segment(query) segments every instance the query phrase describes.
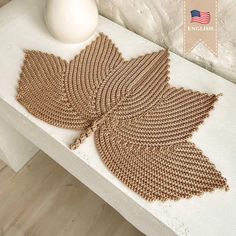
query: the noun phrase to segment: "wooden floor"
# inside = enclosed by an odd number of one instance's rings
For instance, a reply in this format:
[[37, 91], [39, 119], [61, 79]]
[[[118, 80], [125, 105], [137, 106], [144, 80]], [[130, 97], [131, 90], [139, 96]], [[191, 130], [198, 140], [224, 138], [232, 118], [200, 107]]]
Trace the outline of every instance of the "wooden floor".
[[47, 155], [40, 151], [35, 156], [21, 171], [16, 174], [0, 160], [0, 236], [85, 236], [138, 236], [142, 234], [130, 224], [112, 208], [51, 159]]

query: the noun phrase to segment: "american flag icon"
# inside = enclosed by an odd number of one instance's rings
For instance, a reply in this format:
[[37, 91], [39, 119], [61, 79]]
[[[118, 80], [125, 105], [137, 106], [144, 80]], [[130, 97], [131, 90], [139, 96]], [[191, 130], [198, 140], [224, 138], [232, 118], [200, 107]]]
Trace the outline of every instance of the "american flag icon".
[[196, 10], [192, 10], [191, 13], [191, 23], [194, 22], [196, 22], [202, 24], [209, 24], [210, 20], [210, 12], [203, 12]]

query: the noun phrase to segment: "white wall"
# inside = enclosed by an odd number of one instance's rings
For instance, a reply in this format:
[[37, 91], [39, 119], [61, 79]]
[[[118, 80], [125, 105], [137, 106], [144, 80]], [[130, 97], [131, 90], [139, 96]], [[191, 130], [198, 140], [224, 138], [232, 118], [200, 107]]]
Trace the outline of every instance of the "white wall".
[[[135, 32], [155, 42], [160, 45], [169, 47], [172, 52], [182, 55], [183, 47], [183, 1], [181, 0], [172, 1], [166, 0], [97, 0], [100, 13], [105, 16]], [[219, 0], [219, 23], [218, 27], [219, 35], [219, 54], [218, 59], [201, 45], [198, 46], [186, 57], [190, 60], [206, 68], [223, 77], [236, 83], [236, 0], [227, 0], [221, 1]]]

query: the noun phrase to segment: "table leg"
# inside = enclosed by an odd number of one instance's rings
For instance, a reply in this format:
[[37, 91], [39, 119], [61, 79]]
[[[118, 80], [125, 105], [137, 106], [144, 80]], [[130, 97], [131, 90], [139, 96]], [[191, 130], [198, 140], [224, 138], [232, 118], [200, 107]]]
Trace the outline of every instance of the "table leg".
[[0, 117], [0, 159], [1, 159], [12, 168], [16, 172], [20, 170], [35, 154], [35, 153], [39, 151], [39, 149], [33, 144], [23, 136], [4, 120]]

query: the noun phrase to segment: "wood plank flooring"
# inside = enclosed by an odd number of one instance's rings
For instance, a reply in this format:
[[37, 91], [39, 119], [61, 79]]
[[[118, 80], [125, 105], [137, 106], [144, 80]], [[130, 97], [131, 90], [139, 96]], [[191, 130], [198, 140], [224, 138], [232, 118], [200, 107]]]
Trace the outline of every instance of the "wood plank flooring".
[[16, 174], [0, 160], [0, 236], [141, 236], [142, 234], [128, 222], [111, 207], [51, 159], [47, 155], [40, 151], [21, 171]]

